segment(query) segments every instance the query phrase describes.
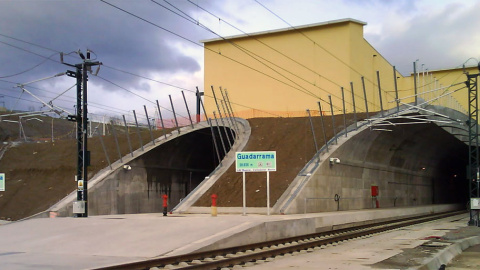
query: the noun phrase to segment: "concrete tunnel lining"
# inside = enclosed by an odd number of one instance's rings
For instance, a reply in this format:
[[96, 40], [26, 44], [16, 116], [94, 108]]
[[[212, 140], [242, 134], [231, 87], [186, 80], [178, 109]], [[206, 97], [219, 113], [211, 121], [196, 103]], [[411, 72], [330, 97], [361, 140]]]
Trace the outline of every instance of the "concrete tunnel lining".
[[[468, 162], [468, 149], [466, 145], [444, 129], [432, 123], [410, 125], [400, 125], [392, 126], [392, 131], [373, 131], [367, 127], [357, 133], [350, 133], [350, 137], [342, 142], [328, 153], [324, 154], [318, 167], [310, 176], [298, 176], [297, 187], [286, 192], [275, 211], [286, 213], [296, 213], [326, 211], [336, 211], [339, 206], [333, 199], [334, 194], [340, 194], [344, 199], [340, 206], [340, 210], [348, 210], [372, 208], [372, 201], [370, 193], [371, 185], [379, 185], [381, 207], [407, 206], [443, 203], [461, 203], [465, 205], [467, 193], [467, 183], [465, 176], [465, 169]], [[328, 161], [330, 157], [339, 158], [342, 163], [331, 166]], [[302, 186], [301, 181], [307, 183]]]
[[[418, 204], [439, 203], [455, 203], [460, 199], [463, 188], [457, 185], [446, 188], [444, 183], [448, 183], [456, 174], [456, 180], [465, 179], [465, 170], [468, 154], [466, 145], [459, 141], [453, 136], [438, 126], [432, 123], [413, 125], [407, 128], [403, 126], [396, 126], [392, 132], [381, 133], [377, 138], [374, 143], [381, 151], [380, 155], [371, 153], [366, 154], [365, 161], [370, 162], [380, 156], [389, 161], [388, 167], [397, 168], [401, 168], [409, 171], [413, 173], [408, 180], [416, 187], [423, 188], [428, 195], [428, 186], [430, 185], [432, 194], [422, 199], [418, 198], [413, 198]], [[431, 184], [427, 182], [429, 177], [431, 180]], [[387, 149], [389, 143], [392, 145]], [[393, 183], [392, 180], [386, 183]], [[467, 185], [465, 181], [462, 185]]]

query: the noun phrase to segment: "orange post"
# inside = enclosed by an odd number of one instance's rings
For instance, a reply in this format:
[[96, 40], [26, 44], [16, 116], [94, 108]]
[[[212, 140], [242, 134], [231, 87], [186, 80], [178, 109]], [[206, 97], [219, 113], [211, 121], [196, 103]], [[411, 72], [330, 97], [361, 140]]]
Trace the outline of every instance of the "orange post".
[[216, 194], [212, 194], [211, 197], [212, 201], [211, 210], [211, 215], [214, 217], [218, 216], [217, 215], [217, 200], [218, 196]]
[[168, 199], [168, 196], [165, 194], [162, 196], [163, 200], [163, 216], [167, 216]]

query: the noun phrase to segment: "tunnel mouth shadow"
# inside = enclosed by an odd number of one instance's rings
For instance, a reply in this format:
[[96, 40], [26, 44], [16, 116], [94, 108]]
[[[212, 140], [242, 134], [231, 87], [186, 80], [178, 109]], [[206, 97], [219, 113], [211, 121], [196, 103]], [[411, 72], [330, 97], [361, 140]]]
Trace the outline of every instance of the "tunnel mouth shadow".
[[142, 174], [146, 179], [146, 192], [145, 196], [148, 200], [153, 199], [157, 199], [165, 193], [168, 197], [168, 208], [171, 209], [183, 200], [189, 194], [209, 175], [213, 172], [230, 150], [235, 142], [235, 131], [227, 127], [220, 129], [212, 128], [204, 128], [189, 132], [160, 145], [129, 163], [132, 168], [133, 173], [137, 172]]

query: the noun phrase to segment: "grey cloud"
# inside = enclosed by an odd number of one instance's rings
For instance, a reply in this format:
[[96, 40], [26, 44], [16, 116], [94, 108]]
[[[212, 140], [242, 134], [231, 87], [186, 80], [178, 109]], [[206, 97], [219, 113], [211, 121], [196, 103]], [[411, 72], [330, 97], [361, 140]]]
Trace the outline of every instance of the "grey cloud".
[[415, 4], [419, 2], [415, 0], [342, 0], [348, 5], [350, 5], [365, 8], [365, 7], [374, 8], [377, 6], [381, 6], [390, 8], [394, 8], [396, 12], [405, 13], [411, 13], [417, 10], [417, 5]]
[[[195, 46], [189, 42], [107, 5], [99, 1], [0, 1], [0, 33], [59, 51], [69, 52], [81, 49], [84, 53], [87, 48], [95, 52], [98, 60], [109, 66], [145, 76], [155, 73], [195, 72], [200, 70], [199, 60], [183, 54], [181, 49], [170, 46], [172, 40]], [[113, 4], [117, 5], [169, 30], [180, 35], [185, 36], [195, 42], [202, 38], [205, 34], [174, 14], [149, 1], [120, 1], [108, 0]], [[45, 59], [0, 43], [0, 77], [13, 74], [31, 68]], [[52, 61], [47, 61], [40, 66], [19, 76], [11, 77], [7, 79], [16, 82], [26, 82], [52, 75], [66, 70], [68, 67]], [[143, 90], [150, 90], [142, 79], [106, 68], [102, 68], [100, 75], [125, 88]], [[0, 42], [5, 42], [48, 57], [54, 52], [0, 36]], [[102, 80], [94, 80], [107, 88], [116, 91], [116, 87]], [[82, 60], [77, 56], [64, 58], [70, 63], [78, 63]], [[11, 88], [12, 84], [0, 83], [0, 88]], [[188, 11], [191, 5], [180, 2]], [[59, 61], [59, 56], [54, 56], [55, 61]]]
[[384, 32], [382, 36], [374, 35], [367, 35], [366, 37], [372, 44], [376, 48], [393, 64], [396, 65], [399, 71], [406, 75], [413, 71], [413, 62], [417, 59], [431, 70], [436, 69], [451, 68], [459, 66], [466, 60], [471, 57], [478, 57], [479, 51], [468, 51], [461, 49], [475, 42], [473, 36], [477, 32], [476, 27], [480, 22], [480, 18], [476, 15], [476, 10], [479, 10], [480, 4], [476, 4], [475, 8], [469, 9], [459, 5], [453, 5], [445, 6], [442, 12], [436, 15], [430, 14], [430, 16], [415, 16], [405, 22], [407, 29], [401, 32], [394, 29]]

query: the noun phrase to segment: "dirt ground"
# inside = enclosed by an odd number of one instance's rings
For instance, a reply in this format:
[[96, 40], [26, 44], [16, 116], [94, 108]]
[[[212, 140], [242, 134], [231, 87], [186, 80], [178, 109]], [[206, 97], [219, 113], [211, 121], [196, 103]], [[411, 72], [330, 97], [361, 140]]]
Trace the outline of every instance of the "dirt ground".
[[[252, 133], [244, 151], [277, 151], [277, 171], [270, 173], [270, 206], [274, 205], [299, 172], [316, 153], [309, 117], [299, 117], [295, 118], [257, 118], [248, 120], [252, 128]], [[210, 206], [211, 202], [210, 196], [215, 193], [218, 197], [217, 202], [218, 207], [241, 207], [243, 201], [242, 184], [243, 180], [242, 173], [236, 173], [234, 163], [221, 178], [197, 202], [194, 206]], [[259, 173], [246, 173], [247, 207], [266, 207], [266, 172]], [[318, 146], [320, 147], [325, 144], [320, 117], [312, 117]], [[323, 118], [327, 140], [333, 137], [332, 116]], [[343, 116], [335, 116], [335, 130], [343, 130]], [[347, 120], [347, 126], [352, 120], [350, 115]]]
[[[6, 191], [0, 193], [0, 219], [18, 220], [32, 215], [47, 209], [77, 188], [74, 179], [76, 172], [76, 140], [71, 138], [49, 142], [36, 142], [24, 143], [5, 149], [10, 145], [2, 144], [0, 150], [0, 156], [3, 148], [4, 154], [0, 161], [0, 171], [6, 174]], [[297, 118], [258, 118], [249, 120], [252, 130], [252, 135], [244, 151], [277, 151], [277, 171], [270, 173], [270, 189], [271, 199], [270, 206], [274, 204], [303, 167], [313, 156], [316, 151], [308, 117]], [[200, 206], [210, 206], [210, 194], [217, 193], [219, 206], [242, 206], [242, 173], [236, 173], [233, 165], [222, 177], [196, 204]], [[247, 207], [261, 207], [266, 206], [266, 173], [247, 173], [247, 192], [248, 196]], [[89, 177], [108, 165], [99, 137], [92, 137], [88, 142], [92, 157], [91, 165], [88, 169]], [[104, 136], [104, 143], [111, 162], [118, 159], [118, 154], [113, 136]], [[324, 144], [323, 134], [321, 126], [320, 117], [312, 117], [319, 147]], [[122, 155], [128, 154], [129, 150], [126, 135], [119, 129], [118, 137]], [[333, 133], [331, 117], [325, 117], [325, 128], [327, 139], [332, 137]], [[130, 137], [134, 149], [140, 148], [140, 143], [136, 134], [131, 132]], [[337, 131], [343, 129], [343, 116], [336, 116], [335, 125]], [[142, 138], [143, 144], [150, 140], [149, 132], [142, 132]], [[153, 137], [157, 138], [162, 135], [162, 131], [156, 131]], [[5, 134], [7, 129], [3, 127], [3, 141], [7, 138]], [[42, 131], [42, 137], [46, 137], [48, 131]], [[66, 135], [71, 129], [66, 127], [64, 131]], [[349, 115], [347, 126], [352, 121]], [[11, 138], [19, 134], [10, 134]]]

